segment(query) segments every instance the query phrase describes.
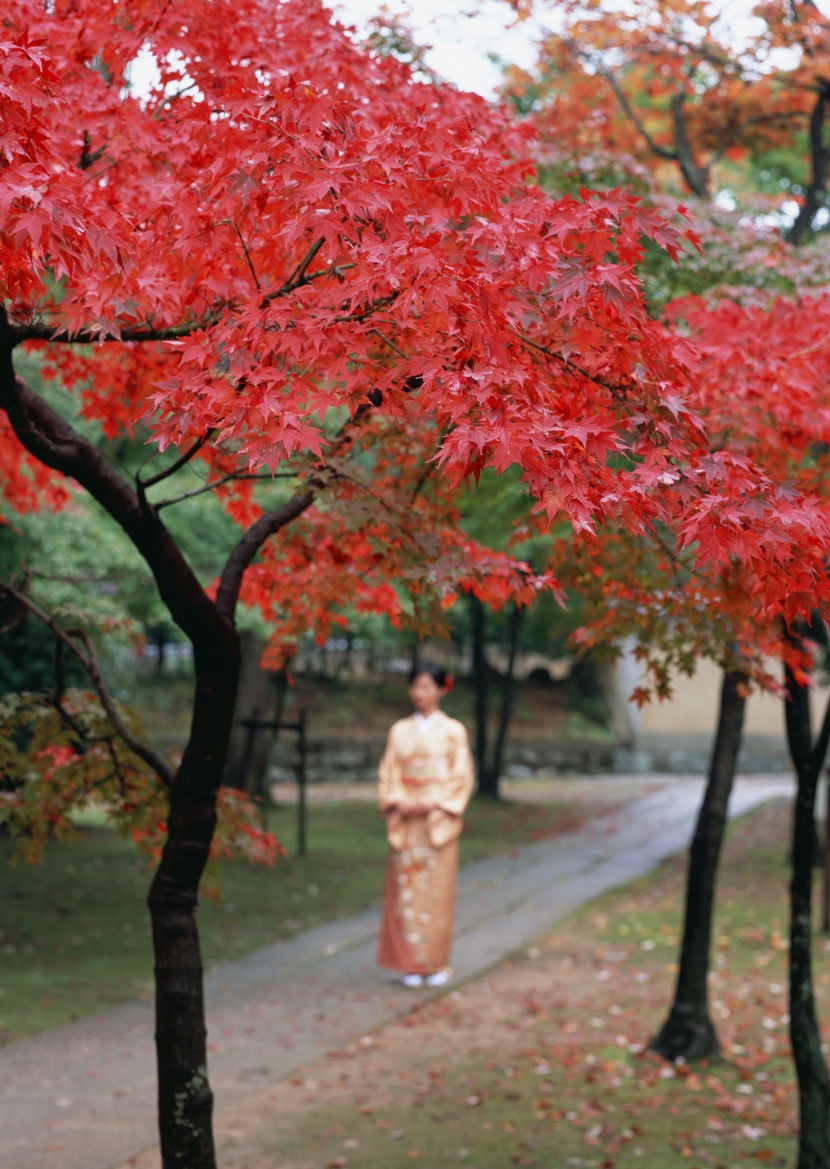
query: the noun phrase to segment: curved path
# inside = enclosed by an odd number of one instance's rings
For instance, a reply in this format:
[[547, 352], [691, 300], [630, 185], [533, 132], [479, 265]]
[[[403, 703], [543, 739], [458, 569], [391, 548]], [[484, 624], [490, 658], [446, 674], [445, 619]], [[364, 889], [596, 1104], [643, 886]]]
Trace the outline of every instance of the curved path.
[[[374, 965], [378, 912], [369, 911], [272, 945], [210, 973], [206, 978], [211, 1079], [219, 1105], [224, 1108], [284, 1077], [329, 1050], [339, 1048], [409, 1010], [424, 996], [407, 992]], [[111, 1169], [154, 1143], [155, 1079], [151, 1004], [132, 1001], [101, 1014], [0, 1049], [0, 1165], [5, 1169]], [[587, 901], [652, 869], [660, 860], [687, 846], [702, 789], [700, 779], [679, 778], [570, 834], [528, 845], [507, 856], [471, 864], [460, 875], [453, 961], [457, 982], [479, 975]], [[771, 798], [793, 793], [793, 781], [786, 776], [739, 779], [730, 804], [731, 817]]]

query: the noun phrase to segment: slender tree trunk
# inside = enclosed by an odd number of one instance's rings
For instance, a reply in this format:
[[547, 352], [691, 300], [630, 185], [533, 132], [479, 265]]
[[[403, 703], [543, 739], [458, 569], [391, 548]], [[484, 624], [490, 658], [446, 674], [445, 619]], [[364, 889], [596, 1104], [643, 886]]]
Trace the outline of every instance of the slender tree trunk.
[[500, 799], [500, 777], [503, 769], [504, 753], [512, 713], [515, 690], [515, 661], [522, 616], [522, 610], [518, 604], [514, 603], [510, 612], [509, 625], [509, 653], [507, 669], [502, 686], [500, 717], [492, 757], [492, 795]]
[[707, 785], [690, 850], [687, 876], [684, 929], [675, 996], [669, 1015], [649, 1047], [669, 1060], [697, 1060], [719, 1054], [719, 1042], [708, 1009], [708, 981], [713, 915], [718, 864], [725, 832], [728, 803], [734, 780], [743, 727], [746, 700], [743, 688], [747, 680], [745, 675], [737, 671], [725, 671], [722, 682], [719, 719], [710, 765]]
[[821, 79], [818, 83], [818, 90], [809, 123], [809, 134], [811, 161], [811, 172], [802, 203], [795, 220], [786, 235], [787, 242], [797, 245], [803, 243], [811, 231], [814, 218], [819, 209], [824, 205], [827, 191], [828, 171], [830, 167], [830, 151], [825, 144], [825, 124], [830, 94], [830, 85]]
[[163, 1169], [215, 1169], [216, 1162], [212, 1131], [213, 1095], [208, 1081], [203, 975], [196, 916], [199, 883], [208, 857], [216, 820], [216, 796], [223, 776], [231, 730], [240, 660], [239, 645], [235, 631], [229, 628], [225, 645], [195, 646], [197, 682], [190, 739], [171, 791], [167, 841], [148, 898], [152, 924], [156, 983], [156, 1030], [159, 1124]]
[[475, 692], [475, 718], [476, 722], [475, 751], [478, 776], [477, 794], [496, 799], [498, 792], [498, 776], [494, 779], [488, 756], [488, 733], [487, 724], [489, 691], [488, 680], [488, 667], [485, 655], [486, 625], [486, 610], [482, 601], [472, 593], [470, 599], [472, 624], [473, 676]]
[[822, 1050], [812, 982], [812, 885], [814, 861], [815, 827], [814, 811], [817, 782], [826, 755], [830, 712], [829, 705], [818, 743], [814, 746], [812, 741], [808, 688], [787, 669], [786, 721], [788, 742], [798, 781], [793, 823], [792, 874], [790, 889], [790, 1037], [798, 1081], [800, 1121], [797, 1169], [826, 1169], [830, 1162], [830, 1079]]

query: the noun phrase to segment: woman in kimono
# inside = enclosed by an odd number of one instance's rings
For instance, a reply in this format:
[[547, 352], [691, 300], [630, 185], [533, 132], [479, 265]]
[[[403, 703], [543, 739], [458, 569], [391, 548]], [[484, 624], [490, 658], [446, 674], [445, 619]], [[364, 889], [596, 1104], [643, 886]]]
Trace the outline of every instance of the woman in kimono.
[[379, 770], [379, 808], [385, 818], [390, 849], [378, 959], [380, 965], [401, 972], [403, 985], [410, 987], [445, 985], [451, 976], [449, 962], [462, 817], [474, 787], [474, 769], [465, 727], [442, 712], [438, 704], [449, 688], [447, 672], [432, 663], [415, 666], [410, 676], [409, 694], [416, 712], [392, 725]]

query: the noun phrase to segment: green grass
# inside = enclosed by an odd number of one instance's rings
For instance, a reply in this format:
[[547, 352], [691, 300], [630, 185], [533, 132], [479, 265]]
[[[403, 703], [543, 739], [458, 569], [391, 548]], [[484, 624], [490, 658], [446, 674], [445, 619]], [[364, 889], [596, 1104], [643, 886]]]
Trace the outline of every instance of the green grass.
[[[724, 1061], [672, 1068], [643, 1049], [663, 1019], [671, 1001], [684, 877], [684, 858], [673, 859], [651, 875], [607, 895], [572, 916], [529, 951], [480, 980], [461, 987], [375, 1035], [373, 1047], [343, 1053], [351, 1062], [313, 1065], [279, 1093], [279, 1116], [268, 1115], [222, 1147], [225, 1167], [399, 1169], [419, 1164], [432, 1169], [501, 1169], [515, 1165], [536, 1169], [679, 1169], [743, 1169], [751, 1165], [794, 1166], [796, 1098], [786, 1025], [786, 839], [789, 817], [780, 804], [754, 813], [732, 826], [722, 872], [710, 1006], [724, 1049]], [[825, 959], [816, 954], [817, 995], [820, 1017], [830, 1008]]]
[[[82, 817], [77, 842], [51, 844], [40, 867], [8, 866], [15, 849], [12, 841], [0, 840], [4, 895], [0, 902], [0, 1040], [6, 1041], [87, 1015], [116, 1002], [152, 991], [152, 960], [149, 921], [145, 901], [151, 875], [134, 846], [108, 829], [99, 813]], [[217, 872], [222, 901], [204, 899], [198, 915], [206, 965], [232, 959], [270, 942], [367, 907], [381, 897], [386, 863], [386, 843], [381, 819], [371, 804], [350, 803], [310, 808], [307, 857], [282, 860], [273, 869], [253, 868], [243, 862], [224, 863]], [[462, 863], [508, 850], [548, 832], [575, 826], [582, 814], [566, 805], [473, 804], [462, 841]], [[296, 810], [283, 808], [271, 812], [270, 826], [293, 852]]]

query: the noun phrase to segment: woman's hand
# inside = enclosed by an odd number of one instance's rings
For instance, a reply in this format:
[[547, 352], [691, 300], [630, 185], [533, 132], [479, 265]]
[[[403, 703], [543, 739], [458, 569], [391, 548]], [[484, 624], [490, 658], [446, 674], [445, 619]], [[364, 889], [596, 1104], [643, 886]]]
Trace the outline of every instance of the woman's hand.
[[413, 816], [426, 814], [433, 809], [434, 804], [416, 799], [405, 798], [397, 802], [394, 806], [399, 813], [404, 816]]

